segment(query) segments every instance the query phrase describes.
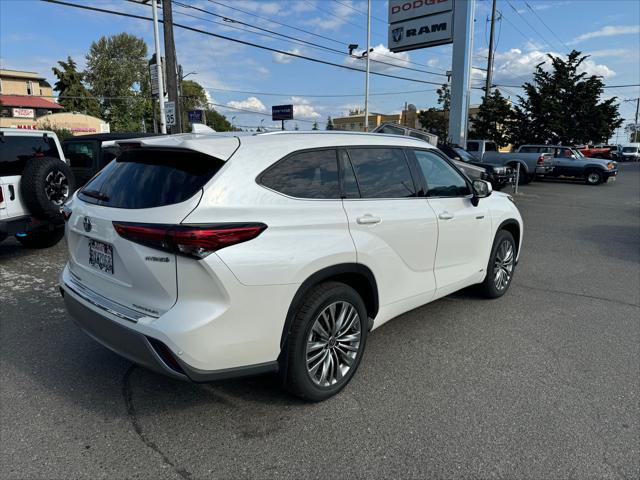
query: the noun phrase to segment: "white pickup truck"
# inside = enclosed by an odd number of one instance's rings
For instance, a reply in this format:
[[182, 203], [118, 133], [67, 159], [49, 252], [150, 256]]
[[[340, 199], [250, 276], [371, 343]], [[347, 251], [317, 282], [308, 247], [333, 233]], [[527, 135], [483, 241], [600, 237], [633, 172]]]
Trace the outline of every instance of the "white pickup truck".
[[531, 182], [538, 175], [542, 176], [551, 174], [554, 168], [553, 155], [548, 153], [529, 153], [513, 152], [503, 153], [499, 152], [495, 142], [488, 140], [468, 140], [466, 150], [483, 162], [494, 164], [509, 166], [516, 170], [519, 164], [520, 168], [519, 184], [525, 184]]

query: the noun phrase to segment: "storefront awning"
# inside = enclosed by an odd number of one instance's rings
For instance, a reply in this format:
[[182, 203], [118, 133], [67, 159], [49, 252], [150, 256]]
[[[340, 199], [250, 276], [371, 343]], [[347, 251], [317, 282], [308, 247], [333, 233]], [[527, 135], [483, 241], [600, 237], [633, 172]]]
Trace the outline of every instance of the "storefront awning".
[[54, 102], [44, 98], [35, 96], [9, 95], [0, 95], [0, 102], [3, 106], [27, 108], [36, 108], [52, 110], [59, 110], [64, 108], [64, 107]]

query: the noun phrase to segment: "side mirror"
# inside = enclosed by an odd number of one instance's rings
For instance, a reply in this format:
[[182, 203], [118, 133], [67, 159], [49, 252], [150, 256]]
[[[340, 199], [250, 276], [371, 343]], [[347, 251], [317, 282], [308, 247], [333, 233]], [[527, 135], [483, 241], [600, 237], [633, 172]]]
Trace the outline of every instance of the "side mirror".
[[492, 191], [492, 186], [490, 182], [483, 180], [474, 180], [472, 184], [473, 186], [474, 194], [472, 200], [473, 205], [477, 206], [479, 199], [487, 197], [491, 195]]

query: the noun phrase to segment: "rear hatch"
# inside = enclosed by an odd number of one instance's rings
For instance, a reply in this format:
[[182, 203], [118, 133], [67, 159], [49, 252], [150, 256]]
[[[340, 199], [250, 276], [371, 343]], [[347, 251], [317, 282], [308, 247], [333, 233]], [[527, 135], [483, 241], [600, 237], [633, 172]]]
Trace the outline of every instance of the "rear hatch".
[[150, 316], [160, 316], [174, 305], [177, 299], [176, 260], [175, 253], [135, 242], [122, 237], [116, 230], [114, 223], [132, 225], [136, 228], [177, 225], [198, 205], [205, 185], [224, 164], [224, 160], [198, 152], [173, 148], [143, 148], [129, 148], [108, 165], [77, 194], [70, 206], [72, 211], [67, 230], [67, 238], [70, 255], [69, 267], [76, 282], [111, 301]]

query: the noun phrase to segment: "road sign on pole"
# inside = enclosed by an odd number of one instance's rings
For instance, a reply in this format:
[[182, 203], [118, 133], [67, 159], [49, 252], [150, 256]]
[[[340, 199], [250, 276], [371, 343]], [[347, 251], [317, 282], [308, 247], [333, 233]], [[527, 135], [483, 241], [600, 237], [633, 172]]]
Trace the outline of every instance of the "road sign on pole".
[[176, 126], [176, 117], [175, 102], [169, 101], [164, 103], [165, 114], [166, 124], [168, 126]]

